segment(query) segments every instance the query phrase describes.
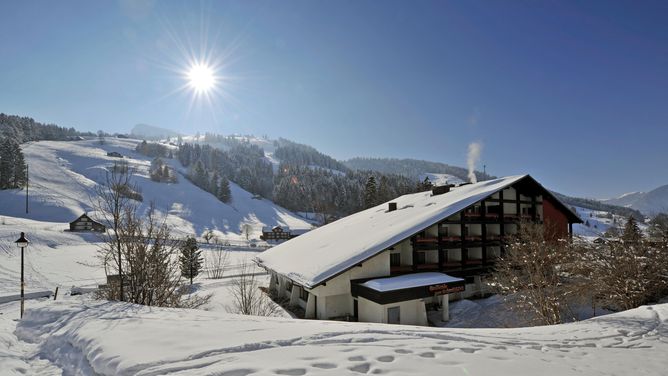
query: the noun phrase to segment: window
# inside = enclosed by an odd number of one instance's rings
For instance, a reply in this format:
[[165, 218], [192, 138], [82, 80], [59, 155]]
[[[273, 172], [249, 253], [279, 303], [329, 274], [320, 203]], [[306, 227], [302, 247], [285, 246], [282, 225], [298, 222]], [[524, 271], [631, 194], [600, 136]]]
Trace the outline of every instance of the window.
[[449, 236], [449, 227], [447, 226], [445, 226], [441, 228], [441, 235], [446, 237]]
[[308, 299], [309, 292], [302, 287], [300, 287], [300, 296], [299, 294], [300, 299], [306, 302]]
[[400, 324], [400, 307], [398, 306], [396, 307], [391, 307], [387, 309], [387, 323], [390, 324]]
[[426, 256], [425, 252], [418, 252], [417, 255], [417, 264], [425, 264], [426, 262]]
[[292, 284], [293, 286], [292, 282], [288, 282], [285, 284], [286, 290], [287, 291], [291, 291], [292, 289]]
[[390, 256], [390, 266], [400, 266], [401, 264], [401, 254], [399, 253], [391, 253]]

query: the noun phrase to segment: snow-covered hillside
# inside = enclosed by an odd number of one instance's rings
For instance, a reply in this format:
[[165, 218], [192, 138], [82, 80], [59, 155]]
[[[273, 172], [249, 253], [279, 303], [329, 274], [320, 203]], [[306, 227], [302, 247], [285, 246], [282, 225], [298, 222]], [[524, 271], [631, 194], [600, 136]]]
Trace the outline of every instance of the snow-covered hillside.
[[628, 207], [638, 210], [646, 215], [652, 216], [662, 212], [664, 213], [668, 213], [668, 185], [665, 185], [648, 192], [636, 192], [628, 193], [616, 198], [605, 200], [603, 202], [610, 204]]
[[[144, 199], [143, 206], [147, 207], [152, 201], [161, 213], [166, 214], [169, 222], [179, 234], [201, 234], [207, 228], [216, 230], [219, 236], [230, 239], [241, 239], [241, 225], [250, 224], [254, 231], [251, 237], [258, 238], [263, 226], [283, 225], [293, 228], [309, 228], [310, 224], [304, 221], [294, 214], [264, 199], [259, 199], [231, 182], [232, 201], [229, 205], [221, 202], [212, 195], [195, 186], [181, 175], [178, 183], [172, 184], [154, 182], [147, 176], [151, 158], [133, 152], [139, 140], [108, 138], [102, 146], [95, 140], [72, 142], [43, 141], [30, 143], [22, 147], [30, 170], [30, 214], [25, 213], [25, 190], [0, 191], [0, 216], [20, 217], [49, 222], [69, 222], [83, 213], [93, 209], [94, 186], [103, 180], [105, 169], [120, 159], [107, 156], [107, 152], [117, 152], [123, 155], [125, 160], [138, 171], [135, 181], [139, 186]], [[179, 162], [168, 161], [174, 165]]]
[[[628, 218], [605, 211], [600, 211], [579, 207], [575, 207], [578, 215], [584, 222], [581, 224], [573, 224], [573, 230], [574, 234], [586, 237], [598, 237], [604, 235], [612, 226], [616, 227], [621, 231], [626, 224]], [[644, 223], [637, 223], [642, 231], [646, 231], [648, 226]]]
[[419, 181], [422, 182], [425, 178], [429, 178], [429, 179], [433, 185], [438, 186], [449, 184], [457, 184], [464, 183], [464, 181], [458, 177], [450, 174], [436, 173], [426, 173], [419, 176]]
[[251, 317], [204, 311], [167, 309], [73, 298], [62, 302], [46, 301], [32, 304], [25, 317], [18, 325], [14, 336], [7, 335], [4, 340], [8, 347], [0, 352], [0, 366], [8, 375], [39, 370], [40, 374], [99, 375], [354, 375], [360, 374], [419, 375], [447, 374], [460, 375], [664, 375], [668, 362], [668, 304], [648, 306], [572, 324], [516, 329], [447, 329], [375, 324]]

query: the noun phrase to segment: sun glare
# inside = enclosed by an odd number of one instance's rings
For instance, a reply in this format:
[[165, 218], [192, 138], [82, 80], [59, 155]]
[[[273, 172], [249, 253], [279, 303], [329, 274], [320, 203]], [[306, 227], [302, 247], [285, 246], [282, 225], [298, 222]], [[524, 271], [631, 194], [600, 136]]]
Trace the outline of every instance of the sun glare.
[[206, 93], [213, 89], [216, 83], [216, 78], [214, 72], [212, 68], [205, 64], [200, 63], [196, 63], [191, 66], [187, 74], [188, 79], [190, 87], [198, 93]]

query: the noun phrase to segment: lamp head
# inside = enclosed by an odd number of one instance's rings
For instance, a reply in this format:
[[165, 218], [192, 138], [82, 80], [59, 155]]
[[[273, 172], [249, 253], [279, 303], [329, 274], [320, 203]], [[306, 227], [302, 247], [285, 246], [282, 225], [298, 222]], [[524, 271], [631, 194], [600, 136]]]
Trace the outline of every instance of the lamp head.
[[24, 232], [21, 232], [20, 238], [15, 241], [15, 242], [19, 248], [23, 248], [28, 246], [29, 242], [28, 239], [25, 238], [25, 236]]

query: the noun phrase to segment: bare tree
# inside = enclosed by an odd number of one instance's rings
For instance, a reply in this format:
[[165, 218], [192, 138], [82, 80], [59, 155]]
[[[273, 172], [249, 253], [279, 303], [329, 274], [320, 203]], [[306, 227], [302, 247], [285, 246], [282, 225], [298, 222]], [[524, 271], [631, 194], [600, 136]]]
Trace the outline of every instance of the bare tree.
[[225, 273], [225, 268], [228, 266], [229, 252], [225, 250], [221, 247], [217, 247], [216, 249], [210, 251], [205, 254], [205, 271], [208, 279], [222, 279]]
[[194, 295], [188, 296], [188, 288], [181, 283], [180, 272], [178, 261], [178, 243], [170, 235], [171, 230], [163, 219], [159, 219], [152, 204], [145, 214], [139, 213], [139, 206], [137, 202], [124, 195], [122, 187], [132, 187], [130, 170], [125, 169], [112, 169], [106, 176], [106, 182], [97, 189], [97, 206], [101, 214], [112, 228], [103, 235], [103, 244], [99, 254], [110, 283], [100, 291], [100, 296], [107, 299], [128, 301], [133, 303], [154, 306], [179, 307], [195, 307], [206, 303], [210, 296]]
[[589, 252], [582, 253], [581, 274], [587, 281], [598, 303], [610, 309], [617, 310], [626, 310], [657, 300], [668, 293], [668, 248], [668, 244], [664, 241], [649, 241], [645, 239], [638, 239], [630, 241], [612, 240], [594, 248]]
[[207, 244], [210, 244], [210, 242], [214, 237], [215, 236], [213, 230], [209, 229], [205, 229], [202, 235], [203, 238]]
[[[103, 263], [108, 276], [110, 273], [109, 269], [115, 269], [119, 276], [124, 276], [122, 255], [123, 243], [121, 228], [130, 226], [126, 213], [135, 213], [139, 204], [123, 192], [129, 190], [136, 190], [131, 178], [133, 171], [128, 168], [124, 168], [116, 163], [111, 169], [105, 171], [105, 178], [102, 184], [96, 185], [95, 190], [96, 197], [93, 204], [98, 213], [110, 228], [112, 232], [106, 232], [102, 235], [104, 244], [101, 254]], [[118, 295], [112, 298], [125, 301], [124, 284], [120, 283]]]
[[230, 288], [230, 293], [233, 299], [233, 309], [230, 310], [231, 313], [237, 313], [246, 315], [265, 316], [277, 316], [281, 311], [280, 306], [273, 302], [260, 288], [259, 282], [257, 278], [255, 264], [244, 262], [241, 266], [241, 271], [232, 281]]
[[569, 270], [573, 264], [574, 245], [566, 240], [550, 240], [555, 238], [546, 234], [543, 226], [530, 223], [522, 223], [518, 233], [507, 246], [505, 254], [496, 262], [495, 270], [492, 276], [491, 285], [498, 293], [512, 298], [506, 300], [512, 308], [526, 314], [538, 323], [548, 325], [561, 323], [565, 318], [573, 318], [570, 305], [578, 295], [580, 288], [571, 277]]
[[241, 225], [241, 231], [243, 235], [245, 235], [246, 240], [248, 241], [253, 231], [253, 226], [247, 223], [245, 223]]

